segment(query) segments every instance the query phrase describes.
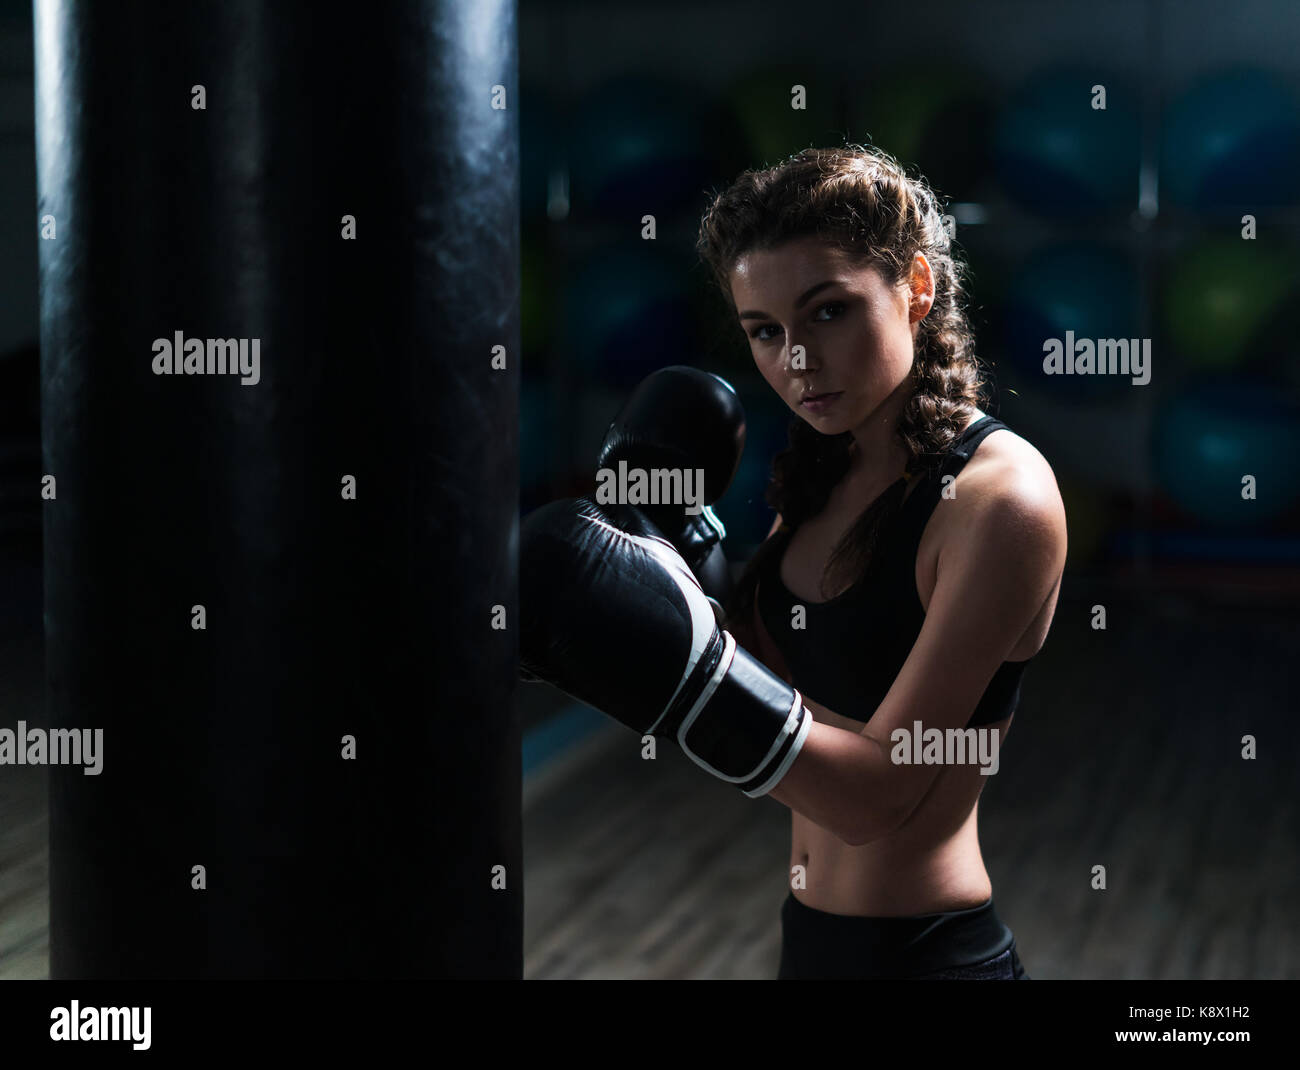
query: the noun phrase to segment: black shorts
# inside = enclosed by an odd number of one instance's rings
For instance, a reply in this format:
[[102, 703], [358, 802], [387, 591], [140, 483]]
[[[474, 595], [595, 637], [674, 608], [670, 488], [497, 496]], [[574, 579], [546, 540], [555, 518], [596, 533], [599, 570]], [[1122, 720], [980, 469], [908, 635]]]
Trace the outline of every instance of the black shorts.
[[782, 948], [778, 979], [926, 979], [1029, 980], [1018, 956], [1012, 931], [997, 916], [992, 899], [979, 906], [960, 911], [893, 917], [876, 917], [837, 915], [810, 908], [789, 894], [782, 908]]

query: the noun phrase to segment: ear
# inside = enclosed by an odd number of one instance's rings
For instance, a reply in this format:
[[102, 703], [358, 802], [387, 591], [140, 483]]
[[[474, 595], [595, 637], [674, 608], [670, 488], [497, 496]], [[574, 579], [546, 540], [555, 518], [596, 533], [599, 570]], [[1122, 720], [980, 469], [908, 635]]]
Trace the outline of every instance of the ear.
[[933, 306], [935, 293], [934, 275], [928, 260], [923, 253], [918, 251], [913, 258], [909, 278], [910, 300], [910, 322], [915, 323], [923, 319], [930, 311]]

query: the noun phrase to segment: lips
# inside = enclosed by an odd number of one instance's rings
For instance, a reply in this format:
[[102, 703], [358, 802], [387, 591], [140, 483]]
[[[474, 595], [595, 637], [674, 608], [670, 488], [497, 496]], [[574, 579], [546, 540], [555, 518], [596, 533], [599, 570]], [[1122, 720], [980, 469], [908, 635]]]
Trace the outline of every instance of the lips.
[[821, 412], [832, 406], [844, 391], [838, 390], [831, 390], [821, 394], [803, 394], [799, 401], [802, 407], [811, 412]]

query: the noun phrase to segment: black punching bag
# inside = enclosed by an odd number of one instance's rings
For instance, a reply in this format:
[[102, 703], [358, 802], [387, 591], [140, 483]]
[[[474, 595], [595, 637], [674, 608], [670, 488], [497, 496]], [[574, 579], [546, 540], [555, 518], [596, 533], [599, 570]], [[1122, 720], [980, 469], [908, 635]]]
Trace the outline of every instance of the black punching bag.
[[256, 0], [110, 5], [37, 1], [36, 28], [48, 716], [54, 729], [102, 729], [102, 771], [51, 767], [51, 972], [53, 977], [520, 977], [523, 971], [519, 726], [515, 717], [518, 316], [517, 66], [514, 0], [328, 6]]

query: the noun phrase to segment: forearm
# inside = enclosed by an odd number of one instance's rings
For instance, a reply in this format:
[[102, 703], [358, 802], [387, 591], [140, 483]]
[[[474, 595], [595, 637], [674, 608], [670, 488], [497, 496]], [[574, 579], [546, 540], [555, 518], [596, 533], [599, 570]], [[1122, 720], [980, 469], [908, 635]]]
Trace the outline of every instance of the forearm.
[[[815, 719], [798, 757], [778, 785], [768, 795], [851, 844], [867, 843], [891, 832], [902, 819], [891, 800], [891, 767], [886, 749], [859, 731], [834, 726], [835, 714], [805, 700], [808, 715]], [[735, 634], [740, 643], [783, 679], [790, 683], [790, 673], [756, 610], [737, 626]]]
[[893, 770], [886, 748], [869, 736], [814, 722], [798, 756], [782, 780], [768, 795], [837, 836], [847, 844], [860, 845], [885, 836], [896, 828], [903, 818], [891, 796]]

